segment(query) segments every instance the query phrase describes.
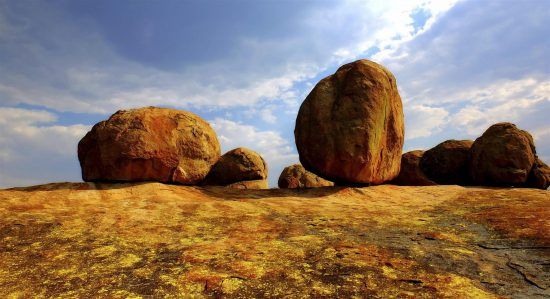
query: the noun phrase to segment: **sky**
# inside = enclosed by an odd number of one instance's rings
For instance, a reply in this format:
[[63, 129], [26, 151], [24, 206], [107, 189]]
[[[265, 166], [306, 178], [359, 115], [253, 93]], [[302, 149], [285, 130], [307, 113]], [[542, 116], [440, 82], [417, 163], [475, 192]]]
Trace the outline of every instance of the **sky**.
[[475, 139], [494, 122], [510, 121], [533, 134], [539, 157], [550, 163], [550, 1], [464, 0], [357, 1], [353, 0], [300, 1], [242, 0], [228, 1], [62, 0], [41, 1], [19, 0], [0, 0], [0, 187], [24, 186], [59, 181], [81, 181], [76, 149], [78, 142], [92, 126], [118, 110], [146, 106], [160, 106], [192, 111], [211, 123], [217, 133], [224, 152], [240, 146], [248, 147], [260, 153], [268, 162], [270, 187], [275, 187], [282, 168], [298, 161], [293, 132], [297, 112], [302, 101], [319, 80], [333, 73], [341, 64], [367, 58], [385, 66], [395, 75], [404, 106], [405, 120], [405, 151], [430, 148], [446, 139]]

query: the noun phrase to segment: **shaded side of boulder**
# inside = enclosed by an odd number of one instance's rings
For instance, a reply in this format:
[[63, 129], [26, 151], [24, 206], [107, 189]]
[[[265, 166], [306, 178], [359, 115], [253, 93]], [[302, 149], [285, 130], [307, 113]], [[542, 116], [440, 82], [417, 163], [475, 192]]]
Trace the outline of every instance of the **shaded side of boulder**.
[[228, 185], [225, 186], [227, 187], [237, 189], [268, 189], [268, 181], [264, 179], [262, 180], [253, 180], [236, 182]]
[[526, 183], [532, 168], [535, 161], [536, 153], [532, 136], [528, 132], [518, 129], [514, 124], [508, 123], [498, 123], [488, 128], [480, 137], [476, 139], [471, 149], [470, 173], [474, 183], [481, 185], [512, 186], [519, 186]]
[[532, 188], [537, 188], [545, 190], [550, 186], [550, 167], [537, 157], [534, 163], [528, 178], [527, 181], [526, 186]]
[[215, 133], [208, 123], [198, 116], [190, 112], [164, 108], [148, 107], [144, 108], [118, 111], [107, 120], [96, 124], [82, 139], [78, 145], [78, 156], [82, 171], [83, 181], [153, 181], [191, 185], [200, 183], [206, 176], [212, 166], [220, 158], [220, 146]]
[[401, 162], [400, 173], [395, 179], [390, 182], [393, 184], [407, 186], [423, 186], [436, 185], [438, 184], [431, 180], [425, 175], [420, 166], [420, 162], [425, 151], [419, 150], [414, 150], [403, 154], [401, 158]]
[[306, 170], [302, 165], [298, 164], [293, 164], [295, 165], [288, 166], [283, 169], [278, 180], [278, 184], [279, 188], [309, 188], [329, 186], [334, 186], [334, 183], [324, 179], [318, 176], [313, 173]]
[[471, 140], [448, 140], [439, 144], [433, 148], [425, 152], [422, 157], [420, 162], [420, 166], [422, 170], [429, 179], [439, 184], [450, 184], [465, 185], [470, 183], [469, 171], [468, 171], [470, 156], [470, 149], [473, 143]]
[[265, 180], [268, 174], [268, 170], [266, 162], [259, 154], [252, 150], [241, 147], [232, 150], [224, 154], [215, 164], [206, 178], [204, 182], [205, 185], [219, 185], [221, 186], [243, 181], [260, 180]]
[[359, 60], [340, 67], [336, 73], [320, 80], [299, 108], [294, 134], [301, 164], [308, 170], [324, 178], [340, 184], [353, 183], [379, 184], [392, 179], [398, 175], [404, 138], [404, 122], [402, 104], [398, 91], [395, 78], [385, 67], [368, 60]]

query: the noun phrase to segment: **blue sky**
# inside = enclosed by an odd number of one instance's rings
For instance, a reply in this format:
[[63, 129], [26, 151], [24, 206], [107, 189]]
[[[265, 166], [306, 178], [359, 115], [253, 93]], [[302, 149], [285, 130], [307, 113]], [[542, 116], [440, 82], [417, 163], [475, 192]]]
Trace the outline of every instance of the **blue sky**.
[[514, 122], [534, 135], [538, 153], [548, 163], [550, 159], [550, 37], [550, 3], [546, 1], [459, 1], [455, 0], [373, 1], [169, 1], [50, 1], [0, 0], [0, 187], [17, 186], [57, 181], [79, 181], [80, 174], [75, 145], [92, 125], [120, 109], [153, 105], [190, 110], [209, 120], [217, 132], [224, 152], [241, 145], [259, 151], [267, 160], [270, 170], [270, 185], [274, 187], [282, 167], [298, 161], [293, 138], [294, 121], [300, 104], [317, 81], [336, 70], [340, 64], [366, 57], [387, 66], [396, 76], [404, 104], [406, 123], [405, 150], [429, 148], [446, 139], [475, 139], [492, 123], [503, 121]]

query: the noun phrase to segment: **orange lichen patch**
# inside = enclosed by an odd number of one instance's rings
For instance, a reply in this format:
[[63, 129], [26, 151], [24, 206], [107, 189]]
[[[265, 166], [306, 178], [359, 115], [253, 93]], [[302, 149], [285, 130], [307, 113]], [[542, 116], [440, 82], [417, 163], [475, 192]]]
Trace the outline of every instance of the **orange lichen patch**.
[[[548, 275], [543, 261], [548, 259], [548, 248], [540, 246], [550, 238], [544, 233], [548, 226], [548, 193], [528, 189], [514, 190], [467, 188], [452, 186], [409, 187], [381, 186], [365, 188], [348, 188], [336, 187], [305, 190], [236, 190], [219, 187], [201, 188], [148, 183], [130, 184], [80, 184], [62, 183], [0, 191], [0, 297], [241, 297], [403, 297], [407, 298], [524, 296], [529, 297], [548, 294]], [[504, 223], [533, 215], [528, 221], [543, 232], [535, 232], [525, 225]]]
[[484, 224], [497, 231], [501, 234], [509, 238], [534, 240], [541, 245], [550, 246], [550, 192], [532, 189], [529, 193], [522, 189], [512, 189], [510, 190], [496, 190], [476, 192], [474, 196], [465, 195], [465, 200], [471, 205], [475, 205], [477, 208], [468, 212], [465, 217]]

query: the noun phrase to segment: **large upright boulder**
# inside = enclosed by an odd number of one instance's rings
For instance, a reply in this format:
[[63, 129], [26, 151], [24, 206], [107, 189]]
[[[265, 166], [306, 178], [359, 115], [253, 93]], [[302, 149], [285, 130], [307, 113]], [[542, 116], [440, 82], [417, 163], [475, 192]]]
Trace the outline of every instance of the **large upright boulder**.
[[471, 140], [447, 140], [428, 150], [424, 153], [420, 162], [420, 167], [427, 177], [439, 184], [450, 184], [465, 185], [470, 182], [468, 167], [469, 167], [470, 153], [470, 149], [473, 143]]
[[340, 67], [336, 73], [321, 80], [314, 88], [302, 104], [298, 114], [294, 133], [300, 161], [305, 168], [329, 180], [340, 183], [362, 183], [379, 184], [392, 179], [398, 175], [404, 138], [404, 121], [402, 105], [394, 76], [384, 67], [369, 60], [359, 60]]
[[420, 162], [425, 152], [421, 150], [414, 150], [403, 154], [401, 158], [401, 162], [400, 173], [395, 179], [390, 182], [393, 184], [407, 186], [421, 186], [438, 185], [433, 180], [429, 179], [426, 175], [422, 170], [420, 166]]
[[212, 166], [220, 158], [220, 146], [215, 133], [208, 123], [195, 114], [185, 111], [163, 108], [147, 107], [143, 108], [118, 111], [107, 120], [96, 124], [78, 144], [78, 156], [82, 170], [82, 176], [85, 181], [157, 181], [167, 183], [177, 183], [191, 185], [200, 183], [206, 176]]
[[[206, 178], [203, 184], [210, 185], [219, 185], [223, 186], [245, 181], [251, 181], [266, 180], [268, 175], [268, 171], [267, 164], [263, 158], [256, 152], [247, 148], [241, 147], [232, 150], [224, 154], [215, 164]], [[237, 184], [232, 186], [265, 186], [267, 189], [267, 181], [265, 183], [257, 184], [247, 183], [249, 184]]]
[[498, 123], [488, 128], [480, 137], [476, 139], [471, 149], [471, 153], [470, 172], [473, 180], [476, 184], [483, 185], [520, 186], [524, 184], [527, 180], [535, 161], [536, 155], [535, 147], [532, 137], [528, 132], [518, 129], [514, 124], [508, 123]]
[[278, 180], [278, 184], [279, 188], [309, 188], [330, 186], [334, 186], [334, 183], [324, 179], [318, 176], [313, 173], [306, 170], [301, 164], [295, 164], [290, 166], [285, 167], [281, 173]]

